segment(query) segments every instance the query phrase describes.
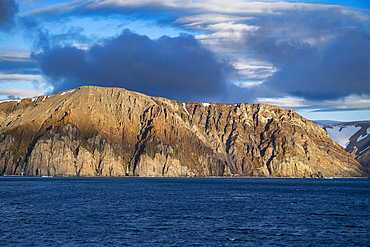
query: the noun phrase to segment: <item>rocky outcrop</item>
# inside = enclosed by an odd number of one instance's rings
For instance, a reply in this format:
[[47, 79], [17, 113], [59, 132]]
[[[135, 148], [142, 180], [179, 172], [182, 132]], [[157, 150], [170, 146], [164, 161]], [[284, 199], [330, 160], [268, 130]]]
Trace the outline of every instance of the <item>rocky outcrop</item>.
[[94, 137], [89, 139], [85, 142], [73, 137], [77, 137], [77, 129], [69, 124], [62, 127], [62, 134], [56, 133], [51, 129], [48, 133], [48, 137], [43, 137], [38, 140], [33, 147], [27, 160], [27, 165], [25, 168], [25, 174], [33, 176], [45, 175], [62, 176], [125, 176], [125, 170], [123, 166], [123, 162], [121, 157], [115, 154], [114, 150], [108, 142], [99, 134]]
[[21, 165], [22, 164], [18, 164], [17, 160], [14, 160], [12, 149], [14, 145], [14, 140], [13, 136], [9, 135], [4, 136], [4, 134], [0, 136], [0, 172], [2, 171], [3, 174], [20, 174], [23, 172], [19, 169]]
[[338, 144], [331, 140], [326, 132], [314, 123], [303, 118], [293, 111], [288, 111], [279, 107], [261, 104], [230, 104], [186, 103], [160, 98], [156, 98], [118, 88], [81, 87], [77, 89], [46, 97], [42, 96], [36, 99], [24, 99], [20, 102], [14, 101], [0, 103], [0, 174], [22, 174], [34, 176], [149, 176], [170, 177], [193, 176], [246, 176], [269, 177], [354, 177], [369, 176], [368, 172]]

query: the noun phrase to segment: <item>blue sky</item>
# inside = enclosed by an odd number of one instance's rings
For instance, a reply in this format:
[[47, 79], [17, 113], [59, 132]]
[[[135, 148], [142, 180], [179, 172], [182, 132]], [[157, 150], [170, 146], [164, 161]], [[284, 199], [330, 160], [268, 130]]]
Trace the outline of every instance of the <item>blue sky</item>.
[[85, 85], [121, 87], [151, 95], [186, 101], [240, 103], [239, 102], [272, 104], [295, 110], [306, 118], [313, 120], [326, 120], [349, 121], [370, 120], [370, 1], [337, 1], [331, 0], [291, 1], [203, 0], [199, 1], [165, 0], [1, 0], [0, 5], [0, 99], [32, 97], [44, 94], [51, 94]]

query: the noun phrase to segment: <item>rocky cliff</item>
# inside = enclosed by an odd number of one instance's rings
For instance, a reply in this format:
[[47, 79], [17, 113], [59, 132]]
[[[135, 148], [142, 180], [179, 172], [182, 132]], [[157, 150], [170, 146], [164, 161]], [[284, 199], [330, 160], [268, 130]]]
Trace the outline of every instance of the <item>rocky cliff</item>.
[[293, 112], [279, 107], [262, 104], [245, 104], [185, 103], [162, 98], [156, 98], [118, 88], [83, 87], [49, 96], [41, 96], [36, 99], [24, 99], [20, 101], [8, 101], [0, 103], [0, 174], [6, 175], [19, 174], [34, 176], [48, 175], [60, 176], [220, 176], [294, 177], [356, 177], [369, 176], [368, 172], [350, 155], [340, 146], [329, 138], [328, 134], [317, 125]]

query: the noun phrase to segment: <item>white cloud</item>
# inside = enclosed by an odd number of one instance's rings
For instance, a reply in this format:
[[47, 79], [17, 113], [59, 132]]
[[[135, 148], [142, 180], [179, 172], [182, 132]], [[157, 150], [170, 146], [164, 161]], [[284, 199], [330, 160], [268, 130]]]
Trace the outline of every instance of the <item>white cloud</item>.
[[258, 86], [259, 86], [264, 82], [253, 82], [249, 83], [241, 84], [240, 87], [248, 88], [252, 88]]
[[178, 18], [175, 22], [175, 23], [194, 25], [202, 26], [210, 24], [224, 23], [231, 22], [242, 22], [253, 19], [253, 17], [233, 16], [234, 15], [220, 14], [195, 14], [197, 15], [192, 15], [182, 16]]
[[[289, 109], [294, 108], [298, 109], [303, 108], [308, 108], [320, 110], [326, 109], [331, 111], [338, 110], [336, 111], [347, 110], [355, 110], [353, 109], [362, 110], [366, 110], [370, 109], [370, 95], [366, 95], [360, 96], [356, 95], [352, 95], [342, 99], [326, 101], [311, 101], [303, 99], [297, 98], [267, 98], [269, 97], [263, 98], [257, 98], [255, 103], [263, 103], [267, 104], [276, 105]], [[250, 86], [256, 86], [260, 83], [256, 83]]]
[[353, 109], [370, 109], [370, 95], [365, 95], [361, 96], [355, 95], [351, 95], [342, 99], [330, 101], [324, 101], [324, 103], [327, 107], [328, 108], [334, 108], [342, 110]]
[[[231, 0], [227, 1], [221, 0], [201, 0], [197, 1], [187, 0], [143, 0], [139, 1], [135, 0], [76, 0], [71, 2], [58, 4], [30, 11], [23, 14], [24, 15], [36, 15], [66, 13], [73, 11], [95, 10], [113, 8], [123, 8], [127, 9], [144, 7], [149, 9], [164, 10], [169, 10], [173, 11], [180, 10], [187, 10], [190, 15], [205, 14], [226, 14], [231, 15], [238, 14], [243, 16], [247, 16], [253, 14], [281, 14], [280, 11], [293, 10], [311, 10], [337, 8], [342, 6], [316, 4], [298, 3], [294, 3], [278, 1], [251, 1]], [[352, 11], [349, 9], [344, 9], [348, 12]]]
[[75, 10], [79, 8], [83, 8], [88, 4], [94, 1], [95, 0], [76, 0], [71, 2], [65, 3], [60, 3], [53, 5], [45, 7], [40, 8], [26, 12], [20, 14], [20, 16], [35, 15], [54, 15], [66, 13]]
[[257, 103], [262, 103], [267, 104], [280, 106], [286, 108], [298, 108], [305, 107], [309, 106], [305, 101], [304, 99], [290, 98], [257, 98]]
[[29, 90], [14, 88], [8, 88], [6, 89], [0, 89], [0, 95], [3, 96], [13, 96], [23, 98], [29, 98], [42, 95], [46, 93], [46, 91], [40, 90]]
[[42, 80], [42, 78], [41, 76], [27, 75], [15, 74], [5, 75], [1, 75], [0, 73], [0, 83], [10, 82], [23, 81], [28, 81], [37, 82]]
[[[257, 79], [264, 79], [273, 74], [276, 70], [274, 66], [266, 64], [257, 63], [254, 61], [244, 61], [240, 62], [237, 62], [232, 65], [237, 69], [239, 74], [240, 74], [242, 79], [246, 80]], [[247, 86], [251, 84], [246, 85]]]
[[30, 61], [30, 51], [28, 50], [15, 48], [13, 47], [0, 47], [0, 58], [1, 60], [10, 61], [17, 61], [19, 62]]

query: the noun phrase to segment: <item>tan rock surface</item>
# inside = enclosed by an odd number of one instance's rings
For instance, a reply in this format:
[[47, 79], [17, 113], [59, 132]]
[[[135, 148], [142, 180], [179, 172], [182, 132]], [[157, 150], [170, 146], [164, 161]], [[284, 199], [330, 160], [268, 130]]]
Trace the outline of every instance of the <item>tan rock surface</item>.
[[261, 104], [225, 104], [185, 103], [162, 98], [156, 98], [117, 88], [82, 87], [77, 89], [46, 97], [42, 96], [36, 100], [24, 99], [19, 103], [15, 101], [0, 103], [0, 174], [22, 174], [37, 176], [45, 175], [62, 176], [164, 176], [172, 177], [185, 176], [243, 176], [286, 177], [354, 177], [369, 176], [368, 172], [340, 146], [330, 139], [325, 131], [311, 121], [303, 118], [293, 111], [288, 111], [280, 107]]

